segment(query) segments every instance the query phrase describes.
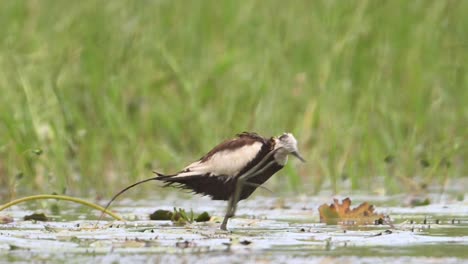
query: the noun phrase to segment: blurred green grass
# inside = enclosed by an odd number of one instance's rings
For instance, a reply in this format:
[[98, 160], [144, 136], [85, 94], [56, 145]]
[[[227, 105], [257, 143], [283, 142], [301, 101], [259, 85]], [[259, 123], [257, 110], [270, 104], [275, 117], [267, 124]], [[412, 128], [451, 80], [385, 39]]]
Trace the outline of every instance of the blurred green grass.
[[325, 187], [337, 193], [348, 188], [355, 190], [395, 192], [418, 191], [428, 184], [444, 185], [451, 179], [467, 176], [468, 102], [467, 56], [468, 42], [468, 1], [241, 1], [97, 1], [20, 0], [0, 2], [0, 118], [0, 182], [3, 195], [14, 196], [16, 192], [63, 192], [86, 195], [99, 194], [109, 195], [129, 183], [151, 176], [151, 169], [172, 173], [201, 156], [217, 143], [242, 131], [256, 131], [266, 137], [288, 131], [294, 133], [308, 162], [304, 165], [293, 162], [269, 184], [278, 191], [286, 184], [290, 189], [312, 194]]

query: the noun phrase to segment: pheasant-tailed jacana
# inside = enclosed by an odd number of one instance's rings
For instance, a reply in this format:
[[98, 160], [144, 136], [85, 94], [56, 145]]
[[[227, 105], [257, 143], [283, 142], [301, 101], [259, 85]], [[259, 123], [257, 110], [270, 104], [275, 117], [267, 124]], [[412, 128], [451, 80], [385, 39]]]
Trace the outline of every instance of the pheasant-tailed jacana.
[[187, 189], [199, 194], [211, 196], [212, 200], [228, 200], [228, 206], [225, 217], [220, 228], [225, 231], [228, 219], [234, 216], [238, 202], [249, 197], [252, 193], [285, 165], [290, 153], [304, 162], [298, 151], [297, 142], [293, 135], [289, 133], [285, 133], [278, 137], [265, 138], [255, 133], [245, 132], [239, 134], [233, 139], [227, 140], [218, 145], [197, 161], [189, 165], [176, 174], [166, 175], [156, 172], [158, 176], [138, 182], [127, 187], [114, 196], [107, 204], [106, 208], [121, 194], [127, 190], [139, 184], [153, 180], [165, 181], [165, 186], [173, 185], [180, 188]]

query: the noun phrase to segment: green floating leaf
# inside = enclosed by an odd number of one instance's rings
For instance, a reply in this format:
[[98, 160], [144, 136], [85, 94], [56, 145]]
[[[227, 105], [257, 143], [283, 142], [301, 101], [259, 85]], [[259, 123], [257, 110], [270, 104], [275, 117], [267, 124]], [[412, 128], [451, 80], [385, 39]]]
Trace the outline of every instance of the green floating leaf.
[[150, 215], [150, 219], [153, 220], [172, 220], [173, 214], [173, 212], [166, 210], [157, 210], [151, 214]]
[[206, 222], [210, 220], [211, 218], [211, 217], [206, 211], [196, 217], [195, 222]]

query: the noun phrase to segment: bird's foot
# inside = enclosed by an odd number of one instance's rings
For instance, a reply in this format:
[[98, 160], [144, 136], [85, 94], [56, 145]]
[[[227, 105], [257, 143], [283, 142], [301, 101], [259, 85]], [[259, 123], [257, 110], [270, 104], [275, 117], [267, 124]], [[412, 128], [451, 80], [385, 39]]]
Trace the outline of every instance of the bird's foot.
[[225, 218], [224, 218], [222, 223], [220, 227], [221, 230], [227, 231], [227, 224], [230, 217], [231, 216], [226, 215]]

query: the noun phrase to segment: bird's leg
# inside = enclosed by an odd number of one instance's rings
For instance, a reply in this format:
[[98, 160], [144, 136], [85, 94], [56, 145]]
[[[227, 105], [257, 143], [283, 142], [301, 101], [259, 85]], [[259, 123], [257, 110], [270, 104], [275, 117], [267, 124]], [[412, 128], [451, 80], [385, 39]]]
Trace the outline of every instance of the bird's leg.
[[240, 196], [242, 189], [242, 185], [249, 179], [263, 172], [267, 168], [271, 166], [274, 162], [273, 160], [260, 170], [257, 170], [279, 149], [275, 149], [277, 150], [272, 151], [265, 156], [262, 160], [246, 172], [238, 177], [236, 185], [234, 194], [229, 198], [228, 206], [225, 217], [220, 227], [223, 230], [227, 230], [227, 225], [228, 219], [234, 216], [237, 208], [237, 203], [239, 202]]
[[228, 205], [225, 216], [222, 223], [220, 227], [221, 230], [227, 230], [227, 225], [228, 219], [234, 216], [232, 208], [233, 208], [233, 203], [232, 205], [233, 199], [235, 197], [231, 196], [228, 201]]
[[237, 208], [237, 203], [239, 202], [240, 198], [240, 194], [242, 193], [242, 189], [245, 182], [245, 180], [240, 178], [237, 181], [235, 190], [232, 200], [233, 198], [232, 205], [232, 216], [234, 216]]
[[246, 184], [247, 186], [247, 180], [258, 175], [262, 173], [267, 169], [274, 164], [275, 161], [270, 161], [268, 164], [261, 169], [255, 172], [248, 174], [244, 174], [242, 175], [238, 178], [235, 190], [233, 202], [233, 214], [235, 213], [238, 201], [239, 201], [243, 185]]
[[255, 172], [251, 172], [250, 174], [244, 174], [238, 178], [236, 185], [235, 191], [233, 196], [229, 199], [227, 212], [222, 224], [221, 227], [222, 230], [227, 230], [227, 223], [228, 219], [234, 216], [237, 208], [237, 205], [240, 199], [240, 193], [241, 195], [243, 185], [246, 184], [247, 180], [261, 173], [262, 173], [272, 165], [274, 164], [274, 161], [270, 161], [266, 166], [259, 170]]
[[[236, 205], [240, 198], [240, 197], [242, 186], [247, 180], [257, 175], [273, 164], [273, 160], [259, 171], [258, 169], [266, 163], [268, 159], [277, 152], [280, 148], [277, 149], [270, 152], [258, 163], [243, 174], [237, 177], [237, 181], [234, 194], [234, 198], [233, 202], [234, 206]], [[235, 209], [234, 212], [235, 214]]]

